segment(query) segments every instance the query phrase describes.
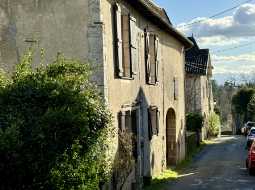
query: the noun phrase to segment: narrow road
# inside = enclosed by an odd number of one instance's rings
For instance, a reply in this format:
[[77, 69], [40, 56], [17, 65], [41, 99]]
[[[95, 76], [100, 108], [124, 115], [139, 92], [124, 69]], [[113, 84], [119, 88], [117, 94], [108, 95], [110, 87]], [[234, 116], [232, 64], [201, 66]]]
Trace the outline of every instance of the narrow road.
[[255, 190], [255, 176], [249, 176], [247, 171], [245, 167], [245, 160], [247, 155], [247, 151], [245, 149], [245, 137], [237, 136], [226, 136], [215, 140], [216, 144], [210, 145], [206, 148], [198, 155], [195, 158], [191, 165], [176, 182], [172, 182], [167, 185], [166, 190]]

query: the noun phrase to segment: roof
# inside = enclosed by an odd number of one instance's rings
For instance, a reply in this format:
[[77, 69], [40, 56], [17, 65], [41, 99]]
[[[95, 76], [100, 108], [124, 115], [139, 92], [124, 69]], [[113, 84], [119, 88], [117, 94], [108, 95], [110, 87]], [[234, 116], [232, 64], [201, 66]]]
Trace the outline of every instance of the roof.
[[156, 25], [163, 30], [164, 30], [174, 37], [184, 45], [186, 49], [190, 48], [194, 45], [193, 44], [190, 40], [177, 30], [174, 28], [165, 10], [162, 8], [158, 6], [150, 0], [127, 0], [126, 2], [128, 3], [135, 8], [140, 12], [152, 22]]
[[185, 60], [185, 68], [186, 72], [191, 74], [206, 75], [207, 73], [209, 58], [210, 56], [209, 49], [200, 49], [194, 37], [189, 37], [188, 39], [193, 42], [194, 46], [190, 49], [186, 51]]

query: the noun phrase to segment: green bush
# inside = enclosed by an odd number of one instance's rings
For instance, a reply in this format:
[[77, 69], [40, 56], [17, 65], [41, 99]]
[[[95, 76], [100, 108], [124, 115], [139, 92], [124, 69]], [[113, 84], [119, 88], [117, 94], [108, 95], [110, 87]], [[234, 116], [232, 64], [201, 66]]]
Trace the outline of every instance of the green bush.
[[247, 108], [248, 114], [248, 118], [250, 121], [254, 121], [255, 119], [255, 95], [253, 95], [249, 103], [248, 104]]
[[201, 130], [203, 126], [203, 123], [204, 119], [202, 115], [198, 113], [188, 113], [186, 116], [186, 122], [187, 130], [196, 132]]
[[217, 136], [219, 133], [219, 129], [221, 125], [220, 120], [219, 114], [218, 116], [216, 113], [211, 113], [208, 119], [208, 127], [209, 125], [208, 132], [209, 136]]
[[89, 82], [90, 72], [88, 65], [75, 60], [70, 60], [63, 57], [59, 56], [55, 62], [45, 67], [40, 67], [32, 71], [33, 54], [29, 51], [24, 57], [13, 74], [12, 80], [8, 80], [2, 74], [0, 78], [0, 151], [0, 174], [1, 178], [0, 189], [26, 189], [69, 190], [73, 189], [78, 190], [93, 190], [98, 189], [100, 183], [106, 181], [111, 171], [111, 157], [109, 151], [110, 141], [106, 141], [109, 137], [113, 138], [114, 133], [111, 127], [111, 117], [94, 85]]

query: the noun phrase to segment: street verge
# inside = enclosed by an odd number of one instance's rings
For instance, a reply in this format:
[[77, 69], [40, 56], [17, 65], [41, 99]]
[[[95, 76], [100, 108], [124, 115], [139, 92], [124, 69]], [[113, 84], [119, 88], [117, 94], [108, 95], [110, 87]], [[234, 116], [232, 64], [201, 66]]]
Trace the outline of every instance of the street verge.
[[170, 182], [174, 181], [181, 177], [182, 177], [183, 170], [187, 168], [191, 163], [194, 157], [203, 150], [206, 146], [211, 144], [215, 144], [215, 141], [211, 140], [206, 140], [202, 142], [201, 143], [199, 147], [198, 147], [194, 150], [188, 155], [187, 155], [186, 159], [181, 162], [176, 166], [175, 167], [166, 169], [163, 173], [158, 176], [153, 177], [150, 185], [145, 187], [144, 190], [163, 190], [165, 189], [167, 184]]

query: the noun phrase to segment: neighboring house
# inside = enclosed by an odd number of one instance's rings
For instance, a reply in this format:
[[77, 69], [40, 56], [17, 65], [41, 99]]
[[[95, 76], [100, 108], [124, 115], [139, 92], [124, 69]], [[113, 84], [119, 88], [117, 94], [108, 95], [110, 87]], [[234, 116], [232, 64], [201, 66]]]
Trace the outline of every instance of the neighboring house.
[[[105, 0], [78, 0], [74, 1], [66, 0], [1, 0], [0, 5], [0, 67], [10, 70], [16, 65], [26, 48], [30, 46], [39, 47], [36, 53], [38, 61], [40, 56], [40, 47], [46, 50], [44, 58], [47, 62], [53, 61], [58, 52], [62, 52], [65, 56], [79, 59], [90, 62], [95, 70], [93, 79], [100, 88], [107, 104], [113, 115], [113, 125], [121, 132], [129, 131], [135, 136], [132, 147], [136, 166], [122, 185], [123, 190], [141, 184], [142, 180], [160, 173], [169, 165], [174, 165], [185, 158], [185, 96], [184, 91], [185, 69], [185, 49], [193, 46], [192, 42], [174, 29], [165, 11], [149, 0], [127, 0], [123, 1]], [[112, 184], [116, 190], [120, 188], [119, 183]], [[115, 139], [116, 145], [119, 139]]]
[[212, 91], [212, 71], [213, 69], [210, 56], [209, 49], [200, 49], [194, 37], [188, 37], [193, 42], [194, 46], [190, 49], [186, 51], [185, 62], [186, 77], [185, 78], [185, 95], [186, 113], [192, 112], [196, 112], [201, 113], [204, 118], [204, 126], [202, 132], [202, 138], [206, 138], [208, 129], [208, 119], [210, 115], [214, 110], [214, 103]]

